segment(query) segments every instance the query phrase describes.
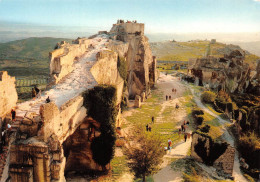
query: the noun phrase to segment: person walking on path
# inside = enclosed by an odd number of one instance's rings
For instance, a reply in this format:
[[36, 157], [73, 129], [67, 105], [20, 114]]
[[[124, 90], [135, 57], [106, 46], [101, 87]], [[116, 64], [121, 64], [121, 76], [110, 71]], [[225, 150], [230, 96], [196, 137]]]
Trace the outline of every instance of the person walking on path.
[[187, 139], [187, 134], [185, 132], [184, 137], [185, 143]]
[[149, 131], [149, 124], [147, 124], [146, 127], [146, 131]]
[[166, 95], [166, 102], [168, 99], [168, 95]]
[[181, 129], [181, 127], [178, 131], [179, 139], [182, 131]]
[[32, 97], [34, 100], [36, 96], [36, 92], [34, 88], [32, 88]]
[[171, 100], [171, 96], [169, 96], [169, 100]]
[[13, 108], [11, 111], [12, 121], [15, 121], [16, 116], [16, 112]]
[[151, 133], [151, 129], [152, 129], [150, 122], [149, 124], [148, 129]]
[[184, 127], [185, 126], [181, 125], [181, 131], [184, 131]]
[[178, 103], [176, 103], [176, 109], [180, 108], [179, 107]]
[[152, 123], [154, 123], [154, 116], [152, 116], [151, 121], [152, 119]]
[[46, 103], [49, 103], [50, 101], [49, 95], [47, 99], [46, 98]]
[[171, 148], [172, 142], [170, 138], [168, 140], [168, 148], [170, 154], [171, 152], [171, 150], [172, 146]]

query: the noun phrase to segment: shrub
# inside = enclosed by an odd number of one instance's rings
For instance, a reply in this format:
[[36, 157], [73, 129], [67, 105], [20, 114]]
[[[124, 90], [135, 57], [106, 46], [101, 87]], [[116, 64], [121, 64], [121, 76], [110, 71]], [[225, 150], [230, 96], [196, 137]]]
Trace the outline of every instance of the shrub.
[[196, 121], [197, 125], [201, 125], [202, 124], [204, 120], [203, 116], [198, 116], [197, 118], [196, 116]]
[[216, 94], [214, 92], [208, 91], [207, 91], [203, 92], [203, 94], [201, 96], [202, 101], [206, 103], [213, 103], [214, 102], [216, 98]]
[[125, 58], [121, 57], [118, 56], [117, 67], [118, 70], [120, 75], [124, 81], [124, 91], [125, 91], [127, 84], [127, 66]]
[[260, 157], [259, 159], [260, 153], [260, 141], [259, 137], [258, 137], [254, 134], [256, 133], [250, 132], [240, 137], [239, 142], [239, 146], [238, 148], [239, 150], [246, 162], [247, 163], [249, 164], [250, 168], [255, 168], [259, 169], [260, 167]]
[[197, 109], [193, 109], [192, 114], [193, 116], [198, 115], [204, 115], [204, 114], [203, 110]]
[[90, 116], [95, 120], [100, 123], [100, 127], [101, 135], [93, 140], [91, 144], [91, 148], [93, 155], [93, 159], [100, 165], [104, 166], [110, 162], [114, 155], [114, 150], [116, 137], [115, 132], [115, 123], [118, 112], [116, 105], [116, 88], [111, 86], [99, 85], [89, 90], [83, 94], [84, 100], [84, 105], [87, 109], [89, 117]]
[[202, 132], [205, 133], [209, 133], [210, 127], [209, 125], [206, 125], [200, 128], [201, 133]]

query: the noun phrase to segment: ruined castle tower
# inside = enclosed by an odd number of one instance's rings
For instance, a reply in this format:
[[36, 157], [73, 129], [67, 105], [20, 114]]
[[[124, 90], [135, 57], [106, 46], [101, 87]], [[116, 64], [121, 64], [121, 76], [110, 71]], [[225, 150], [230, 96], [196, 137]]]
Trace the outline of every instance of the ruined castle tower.
[[130, 98], [134, 98], [135, 95], [139, 95], [143, 92], [149, 93], [149, 89], [153, 86], [157, 78], [156, 71], [156, 58], [152, 56], [152, 53], [148, 42], [148, 38], [144, 34], [144, 24], [142, 23], [128, 22], [124, 23], [119, 21], [116, 25], [115, 23], [109, 33], [115, 40], [121, 41], [127, 43], [127, 49], [125, 53], [127, 63], [128, 79], [128, 90]]

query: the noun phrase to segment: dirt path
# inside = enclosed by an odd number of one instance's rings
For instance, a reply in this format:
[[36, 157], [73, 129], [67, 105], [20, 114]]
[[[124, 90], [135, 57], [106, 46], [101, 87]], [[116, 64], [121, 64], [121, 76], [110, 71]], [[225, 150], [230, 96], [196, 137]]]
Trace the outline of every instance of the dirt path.
[[[179, 109], [174, 111], [174, 116], [175, 122], [177, 122], [176, 128], [180, 128], [181, 123], [185, 120], [187, 120], [187, 114], [185, 109], [182, 103], [183, 103], [184, 99], [183, 95], [186, 90], [186, 87], [180, 82], [178, 78], [167, 75], [161, 74], [159, 79], [157, 83], [157, 87], [162, 91], [164, 95], [164, 100], [166, 95], [171, 95], [172, 99], [173, 100], [165, 101], [162, 103], [162, 107], [158, 117], [156, 118], [156, 122], [164, 122], [160, 119], [162, 118], [162, 114], [166, 107], [173, 106], [175, 107], [177, 103], [180, 107]], [[161, 165], [161, 170], [153, 176], [154, 181], [157, 182], [177, 182], [182, 181], [182, 171], [175, 171], [171, 168], [170, 164], [173, 158], [183, 158], [187, 157], [187, 154], [191, 146], [191, 139], [189, 139], [185, 142], [183, 141], [175, 146], [173, 148], [170, 153], [169, 150], [166, 155], [163, 158], [163, 162]], [[173, 88], [177, 89], [177, 93], [172, 93], [172, 88]], [[189, 130], [186, 132], [190, 132]]]
[[186, 142], [182, 142], [171, 150], [171, 154], [170, 152], [164, 156], [162, 166], [161, 165], [162, 169], [159, 172], [154, 175], [153, 178], [155, 182], [179, 182], [183, 180], [182, 177], [182, 171], [174, 171], [169, 164], [171, 163], [171, 159], [175, 158], [179, 158], [179, 159], [187, 157], [188, 150], [190, 149], [191, 145], [191, 139], [189, 139]]
[[[182, 96], [186, 89], [178, 79], [179, 78], [173, 77], [170, 75], [161, 74], [159, 80], [158, 78], [157, 86], [159, 90], [163, 92], [163, 97], [165, 100], [161, 105], [162, 107], [158, 115], [160, 115], [154, 120], [157, 122], [164, 122], [162, 119], [162, 114], [167, 107], [171, 106], [175, 107], [177, 103], [180, 107], [179, 109], [174, 112], [178, 113], [179, 114], [175, 114], [174, 117], [175, 121], [182, 121], [187, 119], [186, 114], [186, 112], [182, 105], [183, 98]], [[169, 96], [171, 96], [171, 100], [166, 101], [166, 95]], [[177, 91], [178, 92], [174, 93], [172, 91], [173, 88], [177, 89]], [[180, 123], [179, 122], [178, 128], [180, 127]]]
[[[183, 83], [177, 78], [170, 75], [161, 74], [159, 79], [157, 83], [158, 90], [162, 92], [164, 101], [161, 104], [161, 109], [158, 115], [155, 119], [155, 122], [164, 123], [162, 114], [166, 108], [171, 107], [175, 107], [177, 102], [181, 107], [177, 110], [174, 109], [173, 113], [174, 117], [174, 122], [176, 122], [176, 128], [179, 128], [182, 122], [187, 119], [187, 113], [185, 107], [182, 103], [185, 101], [184, 96], [185, 92], [189, 87]], [[163, 162], [161, 165], [161, 169], [153, 176], [154, 182], [178, 182], [183, 180], [182, 173], [184, 169], [181, 169], [177, 171], [172, 169], [170, 165], [173, 159], [173, 158], [177, 158], [181, 159], [186, 158], [191, 145], [191, 139], [189, 139], [185, 142], [183, 141], [174, 146], [170, 153], [169, 150], [163, 158]], [[228, 121], [224, 120], [220, 117], [212, 112], [201, 103], [198, 93], [191, 89], [192, 94], [194, 98], [196, 104], [202, 109], [209, 114], [217, 118], [222, 126], [224, 133], [223, 137], [230, 145], [234, 146], [234, 140], [232, 136], [228, 132], [225, 127], [225, 125]], [[242, 174], [239, 168], [238, 152], [236, 152], [234, 165], [233, 176], [235, 179], [235, 181], [242, 182], [247, 181]], [[126, 173], [121, 176], [120, 181], [129, 182], [133, 180], [133, 176], [128, 173]], [[165, 95], [171, 95], [172, 99], [167, 101]], [[177, 88], [177, 94], [172, 93], [172, 88]], [[132, 110], [126, 113], [126, 115], [132, 114], [136, 111]]]

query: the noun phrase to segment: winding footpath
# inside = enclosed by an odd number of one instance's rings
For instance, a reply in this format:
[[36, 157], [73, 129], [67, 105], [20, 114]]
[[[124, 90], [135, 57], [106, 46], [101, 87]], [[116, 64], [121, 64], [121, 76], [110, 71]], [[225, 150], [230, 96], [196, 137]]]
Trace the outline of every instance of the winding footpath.
[[[230, 134], [225, 127], [226, 122], [227, 123], [231, 123], [229, 121], [222, 119], [222, 118], [211, 111], [206, 107], [204, 105], [201, 101], [199, 96], [196, 95], [193, 89], [191, 89], [191, 91], [193, 95], [195, 101], [198, 107], [202, 109], [205, 112], [217, 118], [219, 121], [224, 132], [223, 137], [223, 139], [233, 147], [236, 149], [235, 146], [234, 138]], [[235, 150], [235, 158], [234, 162], [233, 175], [232, 175], [235, 179], [236, 182], [247, 182], [246, 178], [244, 177], [242, 173], [241, 173], [239, 160], [238, 156], [238, 152], [239, 151]]]

